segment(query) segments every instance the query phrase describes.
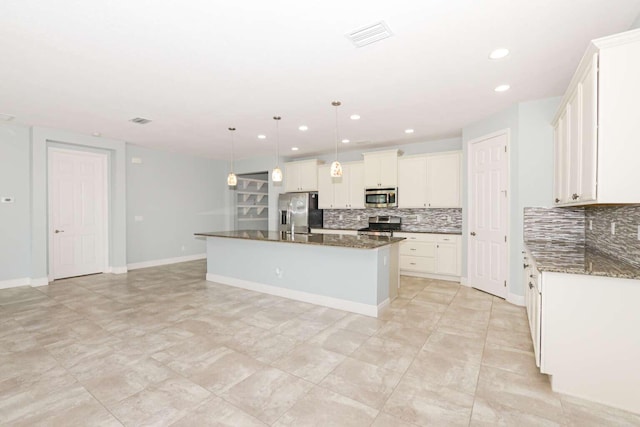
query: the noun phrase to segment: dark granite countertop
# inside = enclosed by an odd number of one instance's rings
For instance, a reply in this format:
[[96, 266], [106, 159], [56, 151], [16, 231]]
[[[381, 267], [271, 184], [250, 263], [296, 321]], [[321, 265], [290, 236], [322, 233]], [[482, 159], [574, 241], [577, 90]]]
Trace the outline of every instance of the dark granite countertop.
[[238, 231], [220, 231], [195, 233], [196, 236], [231, 238], [261, 241], [308, 244], [314, 245], [338, 247], [364, 249], [374, 249], [391, 244], [397, 243], [405, 239], [404, 238], [376, 236], [360, 236], [336, 234], [287, 234], [275, 231], [243, 230]]
[[[442, 234], [461, 235], [462, 233], [461, 231], [451, 230], [438, 230], [434, 229], [430, 230], [420, 230], [418, 231], [414, 230], [402, 229], [398, 232], [409, 233], [413, 233], [436, 234]], [[356, 231], [359, 229], [336, 228], [332, 228], [326, 227], [318, 230], [334, 230], [341, 231], [339, 230], [350, 231]]]
[[587, 246], [564, 242], [540, 241], [527, 241], [526, 246], [533, 257], [539, 271], [543, 271], [573, 274], [578, 274], [635, 279], [640, 279], [640, 269], [612, 257]]

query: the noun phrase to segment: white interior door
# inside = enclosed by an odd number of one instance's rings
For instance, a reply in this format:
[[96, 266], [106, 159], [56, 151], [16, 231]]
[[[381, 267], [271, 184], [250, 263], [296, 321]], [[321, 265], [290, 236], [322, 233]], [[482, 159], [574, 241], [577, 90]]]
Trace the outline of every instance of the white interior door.
[[469, 142], [469, 224], [468, 249], [468, 281], [471, 286], [492, 294], [505, 298], [507, 294], [506, 282], [508, 274], [507, 239], [508, 217], [508, 161], [506, 149], [508, 141], [507, 132]]
[[49, 195], [50, 223], [50, 275], [55, 279], [104, 272], [106, 265], [106, 205], [107, 201], [106, 182], [106, 155], [51, 148], [49, 152], [49, 173], [50, 191]]

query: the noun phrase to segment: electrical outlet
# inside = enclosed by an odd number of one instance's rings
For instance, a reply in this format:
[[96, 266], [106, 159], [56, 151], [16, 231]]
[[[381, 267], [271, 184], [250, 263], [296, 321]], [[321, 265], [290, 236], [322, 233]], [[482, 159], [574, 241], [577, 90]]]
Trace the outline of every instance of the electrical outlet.
[[613, 222], [611, 224], [611, 234], [614, 235], [615, 235], [616, 228], [616, 224], [617, 223]]
[[137, 215], [139, 216], [134, 216], [134, 220], [135, 222], [139, 222], [143, 221], [143, 216]]
[[640, 240], [640, 225], [638, 225], [638, 229], [637, 236], [638, 240]]
[[131, 163], [134, 164], [141, 164], [143, 163], [141, 158], [136, 157], [132, 157], [131, 159]]
[[361, 219], [361, 215], [357, 215], [357, 220], [360, 221]]
[[591, 220], [589, 220], [589, 229], [590, 231], [593, 230], [593, 221]]
[[282, 269], [277, 267], [275, 270], [275, 273], [278, 278], [282, 278], [283, 276], [283, 271]]
[[184, 245], [181, 247], [181, 251], [184, 252], [186, 251], [186, 247]]
[[416, 221], [419, 222], [421, 221], [421, 215], [416, 215], [415, 218], [416, 216]]
[[339, 216], [339, 220], [343, 220], [343, 216], [341, 213]]

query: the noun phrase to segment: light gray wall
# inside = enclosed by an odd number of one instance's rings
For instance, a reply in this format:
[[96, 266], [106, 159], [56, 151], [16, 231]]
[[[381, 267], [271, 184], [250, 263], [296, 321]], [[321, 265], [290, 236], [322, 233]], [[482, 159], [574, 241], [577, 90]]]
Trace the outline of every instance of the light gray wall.
[[632, 29], [636, 29], [640, 28], [640, 15], [639, 13], [634, 22], [629, 29], [632, 30]]
[[0, 203], [0, 281], [26, 278], [30, 277], [30, 213], [31, 209], [30, 192], [30, 133], [28, 128], [14, 125], [2, 124], [0, 128], [0, 197], [11, 197], [15, 199], [14, 203], [8, 204]]
[[561, 97], [556, 97], [517, 104], [463, 129], [463, 242], [463, 276], [467, 277], [468, 195], [468, 141], [505, 129], [509, 129], [509, 166], [510, 170], [509, 229], [509, 262], [510, 270], [508, 282], [510, 293], [519, 296], [524, 296], [524, 284], [522, 280], [521, 267], [523, 244], [523, 208], [531, 206], [550, 206], [552, 201], [553, 165], [553, 131], [550, 124], [560, 102]]
[[[126, 148], [127, 226], [127, 264], [206, 253], [206, 246], [204, 240], [194, 238], [193, 233], [220, 230], [225, 229], [228, 215], [228, 206], [225, 197], [227, 191], [226, 178], [228, 166], [227, 162], [163, 151], [127, 144]], [[134, 157], [141, 159], [142, 164], [133, 164], [130, 160]], [[135, 216], [141, 216], [143, 221], [135, 221]]]

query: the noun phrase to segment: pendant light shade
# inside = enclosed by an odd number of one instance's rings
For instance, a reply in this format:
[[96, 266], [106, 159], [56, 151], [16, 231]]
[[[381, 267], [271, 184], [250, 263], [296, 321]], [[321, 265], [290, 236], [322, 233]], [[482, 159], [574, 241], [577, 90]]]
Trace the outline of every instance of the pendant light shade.
[[333, 101], [331, 105], [335, 107], [335, 125], [336, 131], [335, 154], [335, 161], [331, 163], [330, 172], [330, 177], [335, 178], [342, 177], [342, 167], [338, 159], [338, 144], [339, 140], [338, 123], [338, 108], [342, 103], [338, 101]]
[[230, 172], [227, 177], [227, 184], [229, 187], [233, 187], [237, 185], [237, 177], [233, 171], [234, 167], [234, 139], [233, 132], [237, 129], [229, 127], [228, 130], [231, 131], [231, 168]]
[[272, 182], [283, 182], [283, 175], [282, 171], [279, 167], [279, 122], [282, 118], [279, 116], [274, 116], [273, 118], [276, 123], [276, 166], [272, 172]]

